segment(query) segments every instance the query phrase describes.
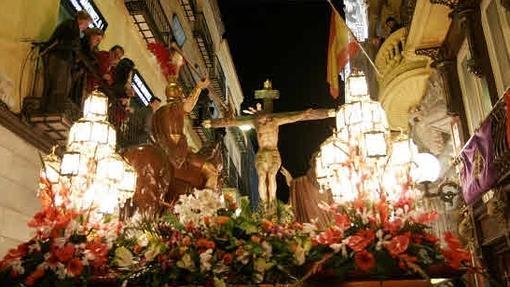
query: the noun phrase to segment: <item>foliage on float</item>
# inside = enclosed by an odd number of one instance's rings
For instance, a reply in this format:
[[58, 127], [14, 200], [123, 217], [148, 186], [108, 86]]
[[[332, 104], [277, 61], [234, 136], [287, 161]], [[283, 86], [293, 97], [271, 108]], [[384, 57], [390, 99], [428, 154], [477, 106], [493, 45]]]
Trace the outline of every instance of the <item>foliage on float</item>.
[[208, 190], [196, 190], [193, 194], [181, 196], [171, 212], [159, 217], [136, 216], [124, 224], [113, 218], [94, 220], [88, 217], [87, 211], [68, 210], [66, 203], [55, 205], [53, 190], [45, 181], [40, 193], [43, 203], [43, 211], [37, 213], [28, 224], [36, 230], [32, 239], [11, 250], [0, 263], [0, 281], [2, 286], [83, 286], [99, 278], [114, 278], [120, 282], [144, 286], [183, 285], [197, 284], [223, 286], [228, 284], [301, 283], [313, 275], [328, 273], [344, 278], [354, 275], [376, 277], [380, 278], [405, 275], [427, 277], [430, 266], [445, 264], [456, 270], [469, 268], [472, 256], [452, 233], [446, 233], [442, 241], [431, 233], [429, 224], [438, 217], [434, 212], [418, 212], [409, 198], [403, 198], [393, 204], [382, 198], [376, 203], [361, 198], [343, 205], [323, 205], [324, 211], [331, 214], [332, 223], [323, 229], [315, 225], [276, 221], [263, 212], [252, 212], [246, 199], [237, 200], [230, 194], [221, 195]]

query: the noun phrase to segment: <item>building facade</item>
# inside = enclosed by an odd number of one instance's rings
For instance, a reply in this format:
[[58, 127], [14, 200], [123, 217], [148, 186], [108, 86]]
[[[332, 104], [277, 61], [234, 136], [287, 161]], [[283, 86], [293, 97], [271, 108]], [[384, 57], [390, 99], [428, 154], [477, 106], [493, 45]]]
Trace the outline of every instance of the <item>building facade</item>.
[[[25, 223], [39, 208], [36, 192], [41, 164], [40, 154], [48, 153], [53, 145], [64, 143], [70, 126], [77, 115], [65, 113], [61, 115], [33, 115], [32, 106], [42, 95], [41, 65], [39, 48], [50, 36], [53, 30], [63, 19], [70, 18], [79, 10], [87, 10], [93, 19], [93, 25], [105, 31], [105, 36], [99, 48], [106, 51], [115, 45], [123, 46], [126, 56], [135, 62], [136, 68], [131, 84], [140, 102], [146, 105], [152, 96], [156, 96], [164, 100], [166, 81], [155, 58], [146, 47], [148, 43], [158, 41], [169, 45], [173, 41], [183, 50], [189, 61], [181, 73], [180, 80], [185, 90], [189, 92], [204, 75], [210, 78], [209, 95], [203, 94], [191, 115], [186, 121], [185, 133], [190, 147], [196, 151], [220, 141], [224, 159], [224, 186], [249, 194], [249, 183], [241, 176], [248, 163], [242, 160], [243, 154], [252, 151], [239, 129], [229, 129], [224, 132], [214, 132], [200, 127], [201, 121], [208, 118], [223, 116], [227, 109], [239, 114], [243, 96], [227, 41], [222, 38], [224, 28], [216, 1], [173, 0], [169, 1], [149, 0], [142, 1], [124, 0], [49, 0], [37, 1], [21, 0], [4, 3], [0, 16], [4, 24], [0, 30], [0, 194], [0, 255], [19, 242], [30, 237]], [[209, 98], [220, 98], [220, 104], [214, 103]]]
[[[479, 0], [454, 1], [432, 0], [386, 1], [369, 1], [370, 37], [383, 41], [373, 41], [372, 48], [376, 50], [375, 63], [381, 74], [375, 75], [379, 99], [387, 112], [392, 130], [407, 131], [422, 151], [430, 152], [439, 158], [442, 164], [441, 177], [423, 202], [427, 207], [436, 209], [443, 215], [439, 229], [456, 230], [476, 253], [477, 257], [488, 269], [491, 275], [506, 286], [510, 283], [510, 255], [508, 215], [508, 159], [509, 147], [506, 135], [507, 113], [505, 109], [505, 95], [510, 87], [508, 68], [510, 63], [510, 2], [505, 0]], [[394, 28], [388, 26], [388, 17], [395, 18], [398, 26]], [[447, 197], [447, 187], [457, 196], [453, 199]], [[483, 280], [478, 280], [475, 286], [481, 286]]]

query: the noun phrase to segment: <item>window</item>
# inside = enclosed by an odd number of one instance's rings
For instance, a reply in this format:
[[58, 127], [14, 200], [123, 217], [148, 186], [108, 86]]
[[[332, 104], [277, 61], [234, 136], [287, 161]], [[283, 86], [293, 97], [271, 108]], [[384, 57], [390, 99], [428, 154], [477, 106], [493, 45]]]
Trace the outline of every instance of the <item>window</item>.
[[174, 38], [178, 46], [182, 48], [184, 44], [186, 39], [186, 35], [184, 30], [181, 24], [177, 15], [175, 14], [174, 13], [171, 25]]
[[145, 106], [149, 105], [150, 101], [153, 96], [153, 94], [142, 77], [136, 69], [133, 74], [133, 78], [131, 84], [136, 94], [141, 101]]
[[91, 25], [93, 27], [95, 27], [105, 31], [108, 25], [106, 20], [92, 0], [61, 0], [61, 6], [65, 7], [70, 13], [74, 17], [77, 11], [85, 10], [88, 14], [92, 17], [93, 21]]
[[492, 107], [486, 81], [482, 78], [478, 78], [468, 71], [468, 61], [471, 57], [469, 52], [467, 40], [465, 40], [457, 56], [457, 70], [461, 87], [468, 125], [470, 134], [473, 134], [475, 130], [479, 127], [481, 123], [491, 111]]
[[489, 52], [489, 54], [498, 91], [500, 98], [504, 93], [510, 86], [510, 73], [508, 73], [508, 67], [510, 67], [510, 12], [503, 7], [500, 0], [484, 0], [481, 5], [482, 17], [482, 24]]

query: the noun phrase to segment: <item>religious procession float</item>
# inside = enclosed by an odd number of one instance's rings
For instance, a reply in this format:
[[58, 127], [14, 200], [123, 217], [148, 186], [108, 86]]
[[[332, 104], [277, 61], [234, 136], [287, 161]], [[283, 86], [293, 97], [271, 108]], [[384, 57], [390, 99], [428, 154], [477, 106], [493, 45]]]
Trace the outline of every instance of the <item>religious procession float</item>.
[[[391, 139], [385, 114], [378, 102], [370, 100], [362, 73], [349, 78], [352, 101], [335, 110], [310, 110], [292, 113], [272, 113], [270, 107], [278, 95], [268, 82], [258, 95], [265, 101], [264, 109], [251, 109], [252, 114], [236, 118], [229, 112], [222, 118], [203, 123], [209, 127], [250, 125], [256, 130], [259, 147], [256, 160], [260, 202], [254, 210], [248, 199], [222, 190], [219, 178], [222, 166], [218, 149], [194, 154], [188, 146], [183, 130], [184, 117], [193, 109], [201, 90], [208, 85], [205, 79], [189, 95], [185, 95], [177, 81], [182, 58], [178, 53], [168, 54], [156, 44], [150, 47], [160, 62], [169, 82], [166, 91], [167, 103], [153, 114], [152, 128], [153, 143], [136, 146], [118, 153], [116, 147], [116, 131], [108, 122], [108, 99], [100, 92], [92, 92], [84, 102], [83, 117], [72, 126], [65, 151], [42, 157], [43, 165], [38, 193], [42, 207], [28, 223], [34, 232], [31, 239], [10, 250], [0, 262], [0, 286], [255, 286], [259, 285], [350, 286], [429, 286], [433, 283], [455, 280], [469, 273], [483, 273], [469, 251], [454, 233], [435, 234], [430, 227], [439, 215], [434, 211], [424, 209], [419, 203], [420, 192], [414, 185], [418, 179], [427, 180], [430, 158], [418, 152], [411, 140], [403, 137]], [[299, 191], [298, 196], [310, 196], [316, 216], [305, 221], [302, 214], [295, 214], [285, 205], [277, 203], [275, 177], [281, 165], [277, 144], [278, 126], [298, 121], [322, 119], [336, 116], [337, 125], [333, 135], [324, 142], [313, 162], [315, 166], [311, 189]]]

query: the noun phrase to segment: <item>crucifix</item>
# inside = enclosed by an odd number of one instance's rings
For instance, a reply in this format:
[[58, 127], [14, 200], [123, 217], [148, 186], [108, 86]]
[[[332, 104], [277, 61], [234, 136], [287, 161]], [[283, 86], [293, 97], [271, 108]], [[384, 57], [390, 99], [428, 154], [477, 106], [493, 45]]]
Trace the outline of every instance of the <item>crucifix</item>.
[[281, 158], [278, 149], [278, 140], [279, 126], [296, 122], [303, 121], [324, 119], [335, 116], [335, 109], [309, 109], [305, 111], [277, 113], [272, 113], [273, 101], [279, 98], [279, 94], [278, 90], [273, 90], [271, 82], [268, 79], [264, 84], [264, 89], [255, 91], [255, 99], [263, 99], [263, 110], [256, 112], [249, 116], [242, 116], [234, 118], [222, 118], [204, 121], [203, 126], [207, 128], [237, 127], [246, 126], [250, 126], [256, 130], [257, 137], [259, 148], [256, 155], [255, 165], [259, 181], [258, 191], [261, 202], [268, 208], [274, 208], [276, 201], [276, 175], [281, 165]]

